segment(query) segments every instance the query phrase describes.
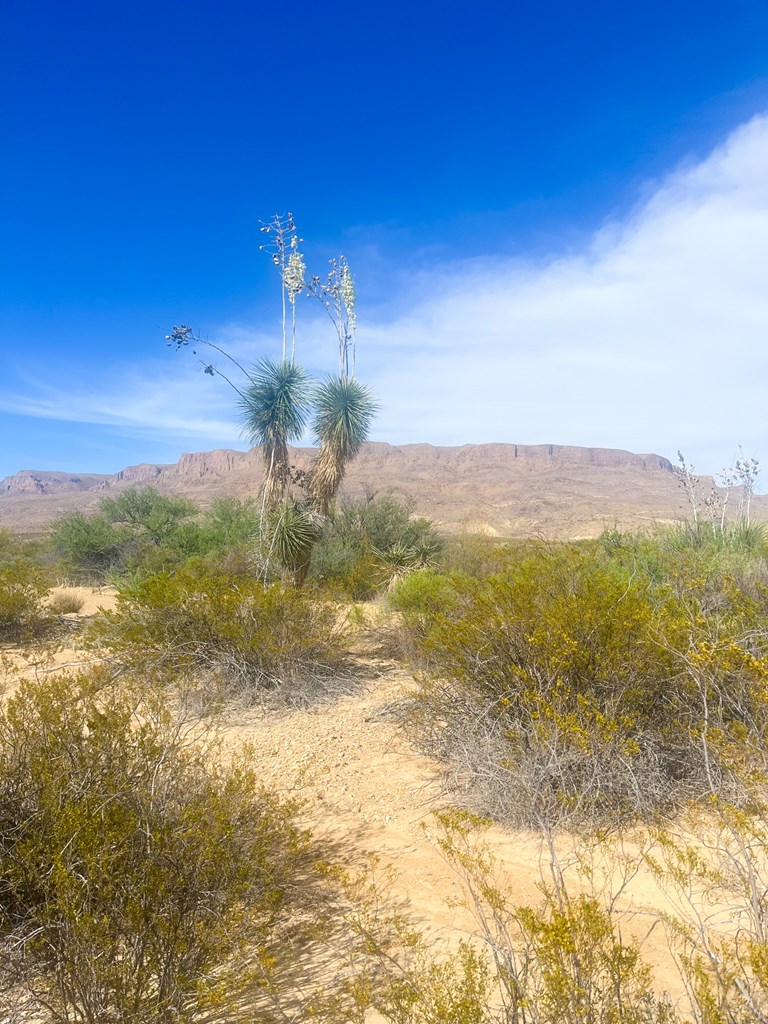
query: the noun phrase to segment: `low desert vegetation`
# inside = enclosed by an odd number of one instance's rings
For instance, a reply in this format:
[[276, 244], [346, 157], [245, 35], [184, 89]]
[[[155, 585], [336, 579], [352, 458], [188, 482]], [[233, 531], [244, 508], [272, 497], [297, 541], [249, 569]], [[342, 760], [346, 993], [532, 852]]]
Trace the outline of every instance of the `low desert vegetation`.
[[225, 996], [233, 1007], [247, 988], [267, 985], [279, 959], [280, 921], [310, 913], [314, 880], [308, 837], [295, 823], [295, 809], [261, 789], [256, 768], [243, 759], [219, 767], [213, 750], [190, 735], [157, 698], [122, 684], [116, 688], [102, 672], [23, 683], [0, 709], [0, 996], [7, 1008], [15, 995], [19, 1016], [25, 1007], [55, 1022], [147, 1022], [205, 1020]]
[[301, 589], [278, 582], [266, 584], [254, 577], [214, 571], [204, 562], [196, 562], [176, 570], [142, 577], [119, 588], [116, 610], [98, 614], [89, 631], [89, 644], [129, 669], [134, 676], [177, 684], [214, 699], [254, 702], [277, 690], [285, 700], [295, 703], [321, 695], [349, 674], [342, 634], [343, 615], [336, 603], [309, 589]]
[[120, 584], [126, 580], [180, 568], [192, 560], [206, 560], [212, 568], [224, 567], [234, 575], [253, 575], [267, 581], [281, 579], [296, 582], [296, 559], [308, 558], [298, 582], [315, 581], [347, 599], [369, 599], [402, 572], [434, 562], [443, 548], [443, 540], [429, 521], [412, 515], [412, 505], [389, 494], [371, 495], [360, 500], [328, 505], [325, 514], [311, 522], [290, 505], [280, 501], [266, 514], [254, 501], [218, 498], [204, 510], [189, 501], [161, 494], [151, 487], [128, 488], [115, 497], [102, 499], [97, 513], [74, 512], [63, 517], [53, 526], [50, 543], [60, 576], [83, 582]]
[[409, 576], [396, 586], [390, 602], [400, 614], [404, 648], [422, 672], [422, 687], [407, 713], [448, 763], [454, 780], [462, 778], [469, 797], [490, 813], [515, 824], [645, 820], [714, 797], [749, 801], [742, 779], [751, 771], [764, 772], [768, 666], [768, 571], [763, 555], [743, 551], [736, 537], [730, 547], [682, 545], [667, 535], [655, 538], [603, 537], [598, 543], [545, 545], [510, 554], [507, 568], [484, 579], [426, 571]]
[[[719, 801], [705, 815], [646, 831], [634, 830], [628, 843], [622, 835], [593, 832], [578, 836], [568, 852], [557, 852], [555, 834], [544, 828], [540, 837], [544, 851], [538, 902], [523, 906], [511, 899], [508, 873], [483, 840], [488, 822], [459, 811], [440, 812], [431, 825], [436, 843], [464, 881], [467, 904], [473, 909], [477, 928], [472, 943], [462, 942], [455, 953], [440, 959], [415, 936], [378, 988], [360, 990], [389, 1022], [427, 1024], [562, 1024], [758, 1024], [768, 1019], [768, 975], [766, 971], [766, 894], [768, 886], [765, 806], [753, 807], [748, 813]], [[674, 1000], [659, 989], [644, 946], [655, 929], [663, 930], [678, 971], [676, 985], [685, 995]], [[630, 891], [640, 872], [651, 873], [670, 899], [666, 912], [636, 911]], [[373, 942], [370, 956], [381, 955]]]
[[49, 615], [43, 605], [43, 600], [50, 586], [50, 582], [44, 570], [28, 560], [19, 558], [6, 562], [0, 562], [0, 643], [18, 643], [32, 640], [45, 632], [49, 624]]
[[226, 557], [232, 563], [242, 551], [247, 558], [252, 558], [258, 531], [258, 515], [253, 502], [227, 498], [216, 499], [208, 509], [202, 510], [186, 499], [161, 494], [151, 487], [127, 489], [115, 497], [102, 498], [97, 513], [88, 515], [79, 511], [63, 516], [51, 529], [51, 549], [60, 560], [62, 573], [75, 580], [100, 583], [169, 569], [182, 564], [189, 558], [207, 556], [214, 560]]
[[52, 612], [62, 615], [70, 615], [79, 613], [82, 609], [85, 603], [82, 595], [78, 590], [71, 588], [65, 588], [56, 591], [49, 596], [48, 601], [48, 606]]
[[371, 598], [398, 576], [435, 561], [442, 551], [444, 542], [430, 521], [412, 514], [412, 505], [387, 494], [370, 496], [358, 502], [347, 502], [329, 510], [328, 520], [312, 552], [310, 577], [352, 600], [365, 600]]
[[[400, 710], [413, 735], [445, 761], [452, 802], [481, 808], [501, 822], [535, 828], [545, 841], [539, 897], [522, 906], [511, 897], [481, 839], [481, 820], [448, 810], [432, 826], [435, 840], [462, 878], [478, 924], [475, 938], [440, 953], [374, 884], [360, 882], [340, 855], [335, 865], [297, 824], [296, 809], [258, 787], [259, 763], [236, 756], [225, 768], [201, 723], [178, 719], [198, 706], [177, 696], [197, 692], [204, 707], [279, 693], [302, 705], [319, 693], [334, 694], [349, 668], [343, 606], [332, 572], [298, 587], [278, 574], [265, 581], [262, 562], [194, 554], [155, 572], [151, 561], [121, 576], [116, 611], [99, 615], [88, 629], [89, 645], [107, 667], [87, 675], [23, 683], [0, 709], [0, 994], [16, 1017], [57, 1022], [277, 1019], [361, 1022], [374, 1011], [390, 1024], [677, 1024], [744, 1024], [768, 1019], [764, 892], [768, 891], [765, 730], [768, 725], [768, 570], [764, 546], [670, 531], [647, 537], [608, 532], [595, 542], [498, 544], [469, 538], [465, 556], [456, 540], [441, 548], [432, 529], [387, 497], [329, 514], [328, 551], [339, 538], [359, 543], [350, 561], [370, 556], [370, 578], [385, 598], [403, 655], [418, 669], [419, 690]], [[660, 992], [622, 899], [624, 879], [610, 887], [586, 856], [567, 871], [554, 848], [563, 830], [629, 876], [641, 864], [670, 896], [670, 911], [653, 919], [666, 930], [686, 999], [676, 1005]], [[424, 564], [389, 577], [375, 552], [424, 539]], [[14, 554], [0, 568], [32, 574], [34, 608], [43, 608], [48, 581], [42, 569]], [[240, 521], [248, 506], [228, 506], [222, 521]], [[621, 852], [623, 828], [633, 826], [632, 855]], [[727, 920], [712, 913], [712, 904], [728, 906]], [[322, 566], [325, 539], [312, 552]]]

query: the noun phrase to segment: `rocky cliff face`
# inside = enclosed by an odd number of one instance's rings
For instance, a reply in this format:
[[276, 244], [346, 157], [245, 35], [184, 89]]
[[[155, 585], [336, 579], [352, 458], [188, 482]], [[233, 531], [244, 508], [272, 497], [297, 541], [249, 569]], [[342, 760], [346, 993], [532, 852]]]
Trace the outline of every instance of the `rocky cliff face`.
[[[494, 444], [440, 447], [424, 444], [396, 446], [378, 442], [365, 445], [350, 469], [350, 479], [381, 469], [388, 475], [404, 473], [407, 478], [412, 472], [425, 473], [446, 479], [461, 477], [484, 477], [499, 471], [518, 471], [524, 463], [528, 469], [550, 469], [558, 467], [627, 467], [673, 473], [673, 467], [667, 459], [656, 455], [639, 455], [620, 450], [553, 445], [528, 445]], [[128, 467], [112, 475], [63, 473], [24, 470], [0, 481], [0, 495], [60, 494], [87, 491], [104, 491], [130, 486], [152, 485], [175, 486], [180, 490], [247, 474], [252, 478], [261, 476], [261, 460], [258, 451], [215, 450], [210, 452], [184, 453], [176, 464], [163, 465], [143, 464]], [[294, 460], [300, 465], [309, 465], [313, 449], [293, 449]]]
[[[552, 445], [491, 444], [441, 448], [426, 444], [394, 446], [384, 443], [368, 443], [349, 467], [342, 497], [390, 491], [409, 498], [418, 513], [429, 516], [448, 529], [480, 529], [500, 536], [539, 533], [550, 536], [591, 535], [608, 525], [637, 526], [651, 522], [680, 518], [684, 508], [672, 464], [662, 456], [635, 454], [621, 450]], [[95, 508], [101, 496], [132, 486], [151, 485], [165, 492], [180, 493], [206, 505], [218, 495], [255, 496], [263, 476], [260, 452], [219, 450], [184, 454], [176, 465], [135, 465], [108, 476], [23, 471], [0, 482], [0, 526], [35, 530], [72, 508]], [[299, 468], [309, 467], [312, 449], [292, 449], [293, 460]]]
[[101, 481], [106, 478], [102, 475], [92, 474], [74, 475], [52, 472], [23, 470], [14, 475], [0, 480], [0, 495], [15, 496], [41, 494], [51, 494], [88, 491], [99, 485]]

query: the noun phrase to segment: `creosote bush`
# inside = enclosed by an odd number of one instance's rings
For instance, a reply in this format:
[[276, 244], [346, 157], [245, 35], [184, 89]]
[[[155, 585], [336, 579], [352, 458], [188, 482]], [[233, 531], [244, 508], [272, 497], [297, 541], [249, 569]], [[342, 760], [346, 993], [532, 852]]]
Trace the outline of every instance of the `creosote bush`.
[[61, 518], [52, 527], [51, 544], [69, 574], [87, 581], [103, 581], [109, 576], [146, 575], [176, 567], [192, 557], [209, 556], [220, 558], [240, 549], [254, 547], [258, 536], [259, 516], [253, 502], [229, 498], [216, 499], [204, 512], [187, 499], [172, 495], [162, 495], [152, 487], [128, 488], [114, 497], [103, 498], [95, 515], [76, 511]]
[[768, 807], [764, 783], [759, 796], [747, 810], [714, 800], [705, 815], [658, 830], [656, 848], [647, 859], [663, 889], [669, 894], [676, 912], [665, 917], [668, 935], [697, 1024], [749, 1024], [768, 1021]]
[[249, 762], [237, 759], [226, 768], [218, 766], [210, 748], [190, 740], [157, 698], [112, 685], [103, 673], [23, 683], [0, 709], [0, 1000], [13, 991], [26, 993], [37, 1013], [59, 1024], [144, 1024], [205, 1019], [224, 997], [231, 1008], [249, 985], [266, 985], [279, 954], [275, 929], [281, 917], [300, 911], [312, 886], [308, 840], [294, 822], [294, 808], [263, 791]]
[[257, 699], [262, 691], [279, 689], [286, 699], [299, 701], [327, 685], [342, 671], [345, 661], [337, 606], [317, 594], [276, 583], [265, 585], [252, 577], [213, 572], [205, 563], [187, 565], [173, 573], [160, 573], [137, 580], [118, 589], [117, 610], [101, 613], [93, 623], [89, 643], [110, 653], [137, 674], [152, 672], [167, 679], [209, 685], [224, 698]]
[[[606, 554], [601, 546], [547, 545], [485, 581], [438, 577], [406, 582], [401, 600], [419, 666], [428, 674], [419, 700], [410, 710], [453, 766], [456, 778], [483, 780], [485, 807], [508, 820], [527, 824], [559, 820], [629, 820], [682, 806], [686, 801], [721, 794], [737, 800], [745, 770], [765, 767], [763, 731], [768, 724], [767, 593], [759, 581], [748, 586], [723, 574], [714, 582], [668, 566], [666, 574], [649, 575], [629, 560]], [[428, 583], [433, 592], [418, 614], [407, 611], [409, 590]]]
[[439, 812], [428, 827], [442, 852], [464, 882], [465, 904], [475, 917], [476, 931], [452, 953], [438, 953], [401, 923], [399, 945], [390, 953], [379, 937], [380, 920], [363, 918], [360, 925], [369, 938], [370, 962], [385, 961], [385, 971], [368, 987], [361, 976], [350, 986], [357, 997], [358, 1014], [347, 1019], [363, 1020], [365, 1011], [374, 1008], [383, 1020], [395, 1024], [655, 1024], [681, 1024], [669, 999], [656, 991], [652, 971], [644, 960], [641, 941], [623, 938], [617, 917], [619, 892], [601, 888], [585, 863], [581, 870], [565, 872], [558, 858], [544, 853], [542, 867], [549, 881], [540, 883], [538, 899], [528, 906], [515, 903], [502, 867], [482, 842], [481, 831], [486, 822], [460, 811]]
[[43, 633], [49, 624], [49, 614], [43, 606], [42, 601], [48, 589], [49, 583], [45, 572], [40, 567], [25, 559], [18, 558], [0, 565], [0, 643], [19, 642], [28, 640]]

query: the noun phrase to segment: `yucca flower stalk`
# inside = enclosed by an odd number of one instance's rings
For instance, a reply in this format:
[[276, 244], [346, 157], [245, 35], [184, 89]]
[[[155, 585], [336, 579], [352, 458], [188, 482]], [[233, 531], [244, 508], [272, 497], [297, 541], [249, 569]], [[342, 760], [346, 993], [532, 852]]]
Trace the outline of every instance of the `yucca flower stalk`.
[[283, 273], [284, 295], [286, 292], [291, 305], [292, 327], [291, 363], [295, 362], [296, 346], [296, 299], [306, 286], [305, 281], [305, 275], [306, 267], [302, 255], [298, 249], [298, 240], [295, 234], [291, 240], [291, 251]]
[[342, 482], [347, 464], [354, 456], [367, 438], [372, 420], [376, 411], [376, 404], [369, 389], [355, 380], [341, 376], [329, 378], [314, 390], [313, 398], [316, 409], [314, 424], [315, 435], [320, 447], [310, 477], [310, 492], [313, 504], [317, 511], [325, 515]]
[[[279, 272], [281, 280], [282, 324], [282, 360], [287, 360], [287, 320], [286, 297], [291, 301], [293, 326], [292, 356], [291, 361], [295, 360], [295, 297], [304, 287], [304, 270], [303, 261], [298, 251], [298, 244], [304, 240], [298, 237], [293, 215], [290, 211], [285, 216], [276, 214], [270, 222], [261, 224], [261, 232], [271, 237], [258, 248], [270, 252], [273, 263]], [[296, 281], [299, 261], [301, 265], [300, 276], [301, 283], [296, 292], [291, 291]]]
[[326, 283], [321, 282], [319, 276], [313, 276], [307, 286], [309, 293], [318, 299], [332, 322], [337, 334], [339, 346], [339, 377], [343, 380], [355, 377], [356, 349], [356, 292], [353, 278], [346, 258], [342, 255], [329, 261], [330, 267]]

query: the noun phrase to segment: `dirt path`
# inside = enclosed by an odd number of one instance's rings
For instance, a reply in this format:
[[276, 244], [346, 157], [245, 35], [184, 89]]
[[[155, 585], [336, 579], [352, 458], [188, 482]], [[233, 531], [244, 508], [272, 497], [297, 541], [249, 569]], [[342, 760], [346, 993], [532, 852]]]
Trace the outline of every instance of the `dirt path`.
[[350, 855], [372, 851], [394, 868], [394, 885], [400, 896], [406, 896], [418, 921], [431, 933], [463, 933], [472, 923], [467, 911], [453, 905], [462, 895], [459, 880], [424, 832], [434, 809], [447, 804], [439, 783], [439, 767], [414, 749], [387, 709], [414, 685], [411, 675], [392, 663], [370, 661], [370, 680], [356, 693], [328, 705], [276, 714], [246, 713], [227, 723], [227, 740], [252, 744], [267, 787], [298, 797], [304, 804], [304, 816], [313, 831], [347, 845]]
[[[435, 942], [451, 945], [476, 931], [476, 923], [466, 904], [466, 891], [456, 871], [445, 861], [429, 831], [432, 811], [450, 805], [449, 796], [441, 790], [439, 765], [415, 749], [388, 708], [416, 685], [411, 675], [395, 663], [372, 662], [369, 681], [356, 693], [324, 707], [273, 714], [248, 712], [227, 723], [227, 741], [251, 743], [267, 786], [305, 801], [305, 820], [315, 832], [344, 843], [352, 860], [357, 853], [374, 852], [393, 869], [394, 896], [406, 899], [421, 929]], [[676, 1000], [683, 992], [660, 925], [646, 940], [650, 912], [667, 903], [647, 871], [640, 871], [623, 898], [622, 934], [643, 940], [643, 955], [653, 968], [659, 989], [667, 990]], [[547, 859], [538, 834], [495, 827], [489, 830], [485, 840], [498, 861], [511, 902], [517, 905], [536, 905], [540, 898], [539, 886]], [[567, 859], [570, 843], [563, 839], [558, 851]]]

